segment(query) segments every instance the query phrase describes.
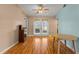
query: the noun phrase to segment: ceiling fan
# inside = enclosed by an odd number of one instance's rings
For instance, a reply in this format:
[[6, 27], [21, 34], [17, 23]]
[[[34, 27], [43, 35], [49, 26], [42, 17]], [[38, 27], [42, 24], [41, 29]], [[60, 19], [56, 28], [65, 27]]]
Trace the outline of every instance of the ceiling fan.
[[37, 6], [35, 9], [32, 10], [36, 13], [39, 14], [43, 13], [47, 13], [48, 12], [48, 8], [41, 4], [40, 4], [38, 5]]

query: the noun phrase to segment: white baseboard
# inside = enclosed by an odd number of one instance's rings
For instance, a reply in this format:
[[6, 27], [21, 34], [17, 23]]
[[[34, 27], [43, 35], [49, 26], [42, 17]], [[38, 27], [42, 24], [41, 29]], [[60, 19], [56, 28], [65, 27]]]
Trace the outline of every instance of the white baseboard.
[[76, 54], [79, 54], [79, 52], [76, 52]]
[[13, 44], [7, 48], [0, 52], [0, 54], [3, 54], [11, 48], [17, 44], [18, 44], [18, 40], [17, 42]]
[[33, 35], [26, 35], [29, 36], [35, 36]]

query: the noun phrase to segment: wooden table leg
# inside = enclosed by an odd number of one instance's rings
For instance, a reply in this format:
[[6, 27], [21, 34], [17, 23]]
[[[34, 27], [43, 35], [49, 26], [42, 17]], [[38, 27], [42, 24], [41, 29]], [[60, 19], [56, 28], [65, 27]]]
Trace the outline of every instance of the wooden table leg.
[[76, 41], [74, 40], [72, 40], [73, 44], [74, 52], [77, 53], [76, 50], [77, 52], [76, 48], [77, 49], [76, 45]]
[[65, 41], [65, 46], [66, 44], [66, 39]]
[[54, 47], [55, 49], [54, 45], [55, 41], [55, 36], [53, 39], [53, 53], [55, 53], [54, 50], [55, 52]]
[[59, 55], [60, 51], [60, 40], [58, 40], [58, 50], [57, 52]]

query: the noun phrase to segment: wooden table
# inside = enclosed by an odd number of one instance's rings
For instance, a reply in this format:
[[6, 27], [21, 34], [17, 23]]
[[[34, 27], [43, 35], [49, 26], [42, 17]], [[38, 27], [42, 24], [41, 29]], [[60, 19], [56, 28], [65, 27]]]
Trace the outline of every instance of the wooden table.
[[[68, 40], [72, 41], [75, 54], [77, 50], [76, 49], [76, 43], [77, 37], [73, 35], [60, 34], [56, 34], [55, 36], [54, 34], [55, 40], [58, 40], [58, 51], [56, 52], [60, 53], [60, 40]], [[65, 42], [65, 44], [66, 44], [66, 43]]]

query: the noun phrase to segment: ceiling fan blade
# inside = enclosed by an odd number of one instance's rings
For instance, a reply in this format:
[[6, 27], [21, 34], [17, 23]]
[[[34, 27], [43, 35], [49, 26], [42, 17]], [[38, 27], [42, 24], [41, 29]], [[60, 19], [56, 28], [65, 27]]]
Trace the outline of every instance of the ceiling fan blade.
[[43, 10], [47, 10], [49, 9], [45, 9]]
[[37, 11], [37, 9], [32, 9], [33, 11]]

